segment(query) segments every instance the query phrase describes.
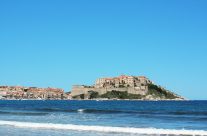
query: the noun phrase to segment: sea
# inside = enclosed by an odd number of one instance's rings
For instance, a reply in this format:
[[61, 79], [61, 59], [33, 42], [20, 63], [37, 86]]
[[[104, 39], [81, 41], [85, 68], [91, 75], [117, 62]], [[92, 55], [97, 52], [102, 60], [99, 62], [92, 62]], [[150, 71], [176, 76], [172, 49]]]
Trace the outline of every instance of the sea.
[[129, 101], [131, 100], [126, 101], [116, 100], [112, 101], [108, 100], [107, 101], [85, 100], [81, 101], [77, 100], [0, 100], [0, 136], [127, 136], [125, 135], [134, 136], [181, 136], [185, 135], [190, 136], [207, 136], [207, 101]]

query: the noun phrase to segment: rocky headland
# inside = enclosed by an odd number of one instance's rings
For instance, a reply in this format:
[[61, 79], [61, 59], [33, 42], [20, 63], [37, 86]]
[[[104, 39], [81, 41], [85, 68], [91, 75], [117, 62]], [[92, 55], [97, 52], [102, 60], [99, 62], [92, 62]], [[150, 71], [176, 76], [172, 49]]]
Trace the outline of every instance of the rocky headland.
[[96, 80], [95, 85], [91, 86], [81, 85], [77, 85], [73, 86], [71, 93], [72, 98], [75, 99], [83, 99], [88, 100], [92, 99], [115, 100], [163, 100], [184, 100], [184, 98], [154, 83], [146, 77], [144, 76], [134, 76], [120, 75], [122, 76], [109, 78], [110, 77], [104, 78], [100, 78]]

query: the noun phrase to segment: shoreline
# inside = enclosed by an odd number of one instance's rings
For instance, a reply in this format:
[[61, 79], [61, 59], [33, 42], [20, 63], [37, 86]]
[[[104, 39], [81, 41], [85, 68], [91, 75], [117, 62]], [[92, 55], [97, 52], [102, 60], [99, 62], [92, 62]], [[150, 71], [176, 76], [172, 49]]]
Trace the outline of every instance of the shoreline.
[[206, 101], [204, 100], [189, 100], [183, 99], [185, 100], [170, 99], [172, 100], [168, 99], [164, 100], [165, 99], [161, 100], [147, 100], [131, 99], [90, 99], [86, 100], [88, 99], [83, 100], [73, 99], [62, 99], [64, 100], [58, 99], [0, 99], [0, 101]]

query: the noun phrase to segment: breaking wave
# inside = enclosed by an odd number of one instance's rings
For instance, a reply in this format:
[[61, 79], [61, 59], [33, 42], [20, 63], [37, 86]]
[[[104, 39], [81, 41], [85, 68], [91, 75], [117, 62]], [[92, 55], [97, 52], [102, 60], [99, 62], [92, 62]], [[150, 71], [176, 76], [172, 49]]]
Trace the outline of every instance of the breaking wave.
[[0, 125], [6, 125], [16, 127], [26, 128], [43, 129], [49, 129], [66, 130], [85, 131], [108, 132], [106, 133], [127, 133], [136, 134], [155, 135], [198, 135], [200, 136], [207, 135], [207, 131], [201, 130], [182, 130], [164, 129], [146, 128], [135, 128], [119, 127], [115, 127], [97, 126], [79, 125], [66, 124], [62, 124], [44, 123], [40, 123], [24, 122], [10, 121], [6, 121], [0, 120]]
[[154, 115], [156, 114], [163, 115], [167, 115], [165, 114], [170, 115], [202, 115], [206, 116], [207, 114], [207, 112], [191, 111], [170, 111], [172, 112], [166, 111], [144, 111], [128, 110], [117, 110], [101, 109], [67, 109], [51, 108], [38, 108], [34, 109], [29, 109], [31, 110], [47, 112], [80, 112], [80, 110], [83, 110], [84, 113], [114, 113], [112, 114], [117, 113], [121, 113], [138, 114], [144, 114], [142, 115], [150, 114], [148, 115], [152, 114]]

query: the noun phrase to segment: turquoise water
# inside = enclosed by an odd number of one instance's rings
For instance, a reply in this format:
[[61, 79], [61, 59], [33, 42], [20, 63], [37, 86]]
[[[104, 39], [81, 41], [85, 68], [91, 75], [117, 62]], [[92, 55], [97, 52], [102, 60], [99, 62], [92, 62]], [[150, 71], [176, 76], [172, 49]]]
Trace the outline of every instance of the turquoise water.
[[129, 135], [158, 135], [167, 133], [177, 135], [186, 134], [207, 135], [207, 101], [156, 101], [152, 102], [148, 101], [31, 101], [27, 100], [23, 101], [4, 101], [0, 101], [0, 135], [6, 135], [11, 136], [15, 135], [20, 136], [24, 135], [39, 136], [48, 135], [52, 136], [67, 135], [90, 135], [88, 136], [99, 135], [113, 136], [115, 135], [120, 136], [128, 134]]

